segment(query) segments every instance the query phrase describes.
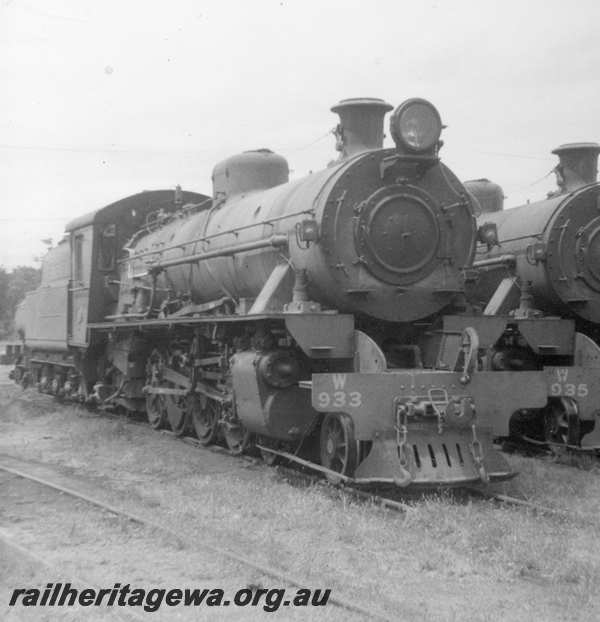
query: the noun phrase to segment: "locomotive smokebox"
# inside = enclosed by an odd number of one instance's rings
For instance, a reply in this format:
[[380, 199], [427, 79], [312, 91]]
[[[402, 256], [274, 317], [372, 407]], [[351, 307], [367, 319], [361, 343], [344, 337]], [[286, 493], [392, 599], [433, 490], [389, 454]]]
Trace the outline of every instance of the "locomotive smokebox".
[[597, 178], [597, 172], [598, 156], [600, 152], [600, 144], [591, 143], [571, 143], [562, 145], [553, 150], [552, 153], [557, 155], [560, 161], [555, 170], [558, 186], [562, 192], [570, 192], [582, 186], [596, 182]]
[[385, 114], [393, 109], [393, 106], [378, 98], [352, 98], [342, 100], [330, 109], [340, 117], [340, 122], [335, 131], [337, 140], [336, 149], [341, 152], [341, 159], [347, 158], [364, 151], [382, 148], [384, 136], [383, 123]]
[[[597, 324], [600, 319], [600, 186], [596, 181], [600, 145], [593, 143], [573, 143], [560, 146], [553, 151], [561, 159], [555, 170], [560, 189], [544, 200], [493, 213], [485, 212], [479, 218], [479, 225], [496, 224], [500, 246], [493, 248], [486, 244], [479, 248], [475, 266], [482, 268], [477, 285], [479, 300], [489, 301], [506, 274], [508, 259], [513, 266], [514, 273], [528, 288], [528, 294], [533, 296], [535, 306], [546, 313], [559, 314]], [[466, 184], [470, 193], [474, 190]]]

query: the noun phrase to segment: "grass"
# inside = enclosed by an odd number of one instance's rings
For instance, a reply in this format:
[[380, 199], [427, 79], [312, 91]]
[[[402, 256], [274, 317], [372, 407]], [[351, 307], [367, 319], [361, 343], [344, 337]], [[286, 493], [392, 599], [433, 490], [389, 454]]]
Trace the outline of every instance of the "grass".
[[430, 495], [421, 500], [408, 500], [409, 508], [404, 514], [382, 510], [369, 503], [359, 503], [344, 495], [326, 495], [320, 486], [294, 487], [283, 481], [274, 470], [210, 452], [195, 449], [147, 429], [129, 425], [124, 421], [101, 418], [68, 406], [58, 411], [44, 396], [0, 395], [0, 450], [52, 463], [122, 491], [135, 511], [145, 510], [155, 519], [177, 525], [200, 540], [260, 557], [263, 562], [304, 577], [315, 586], [330, 586], [364, 604], [375, 603], [391, 615], [418, 620], [584, 620], [596, 618], [600, 605], [595, 587], [600, 581], [600, 527], [592, 523], [583, 528], [580, 519], [598, 516], [600, 508], [600, 469], [581, 470], [551, 461], [512, 455], [506, 457], [521, 474], [514, 481], [496, 487], [501, 493], [521, 495], [539, 504], [571, 511], [573, 518], [541, 517], [527, 510], [499, 506], [489, 501], [464, 502], [449, 494]]

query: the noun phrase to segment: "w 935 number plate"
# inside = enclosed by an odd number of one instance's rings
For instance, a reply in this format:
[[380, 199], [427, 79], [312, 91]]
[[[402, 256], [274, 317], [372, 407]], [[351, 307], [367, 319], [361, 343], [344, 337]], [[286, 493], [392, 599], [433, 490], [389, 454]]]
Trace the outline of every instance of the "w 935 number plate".
[[550, 396], [559, 396], [584, 398], [588, 396], [589, 392], [588, 383], [584, 382], [579, 382], [580, 378], [578, 378], [576, 373], [570, 374], [570, 368], [554, 368], [550, 386]]

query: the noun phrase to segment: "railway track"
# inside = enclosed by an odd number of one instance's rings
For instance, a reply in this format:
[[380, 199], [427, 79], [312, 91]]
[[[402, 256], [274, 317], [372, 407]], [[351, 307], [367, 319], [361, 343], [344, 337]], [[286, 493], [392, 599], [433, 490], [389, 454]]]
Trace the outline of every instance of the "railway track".
[[[287, 465], [281, 463], [273, 466], [281, 477], [292, 484], [300, 483], [304, 486], [319, 486], [325, 494], [352, 499], [361, 503], [368, 503], [385, 510], [406, 513], [413, 507], [410, 502], [398, 495], [394, 498], [373, 491], [368, 492], [346, 484], [342, 479], [336, 484], [326, 478], [322, 473], [310, 471], [298, 464], [291, 463]], [[525, 498], [493, 492], [482, 487], [473, 486], [453, 490], [456, 500], [485, 500], [504, 506], [528, 511], [538, 516], [543, 516], [560, 520], [570, 520], [577, 524], [597, 525], [596, 517], [581, 516], [571, 512], [534, 503]], [[227, 455], [232, 455], [227, 449], [219, 445], [204, 446], [195, 437], [176, 434], [170, 430], [160, 429], [159, 433], [192, 446], [200, 450]], [[94, 411], [104, 417], [123, 421], [128, 424], [148, 428], [146, 420], [105, 410]], [[245, 455], [235, 456], [254, 464], [266, 464], [260, 459]]]
[[[405, 500], [394, 499], [375, 492], [368, 492], [346, 484], [342, 480], [337, 484], [331, 482], [319, 472], [312, 473], [291, 462], [289, 466], [278, 464], [274, 467], [281, 476], [291, 482], [300, 481], [306, 486], [312, 485], [319, 486], [329, 494], [342, 494], [361, 502], [367, 502], [383, 509], [404, 513], [411, 510], [412, 505]], [[468, 499], [483, 499], [494, 502], [500, 505], [524, 509], [532, 512], [537, 515], [572, 520], [576, 522], [597, 524], [595, 517], [581, 517], [571, 512], [534, 503], [524, 498], [493, 492], [476, 486], [457, 489], [458, 497], [466, 495]], [[230, 455], [228, 450], [218, 445], [204, 446], [196, 439], [190, 436], [179, 436], [171, 431], [162, 429], [160, 433], [200, 449]], [[126, 420], [133, 425], [145, 426], [145, 422], [127, 417]], [[253, 463], [262, 462], [257, 459], [247, 456], [237, 456]], [[122, 418], [122, 416], [106, 412], [109, 417]]]
[[[310, 471], [298, 464], [291, 463], [287, 465], [279, 463], [275, 468], [281, 476], [292, 482], [302, 480], [303, 485], [318, 485], [329, 494], [345, 495], [360, 502], [366, 502], [381, 508], [402, 513], [410, 510], [411, 505], [401, 498], [391, 498], [375, 492], [366, 492], [350, 485], [345, 484], [342, 478], [336, 485], [327, 479], [322, 473]], [[493, 492], [477, 486], [463, 488], [457, 491], [459, 497], [491, 501], [500, 505], [525, 509], [537, 515], [572, 520], [577, 523], [596, 524], [594, 517], [583, 517], [567, 511], [553, 508], [532, 502], [527, 499]], [[176, 440], [193, 446], [198, 449], [228, 455], [232, 455], [226, 448], [220, 445], [204, 446], [193, 436], [178, 435], [168, 429], [160, 429], [160, 433]], [[149, 424], [145, 418], [133, 416], [129, 414], [120, 414], [105, 408], [90, 411], [97, 415], [118, 420], [128, 424], [147, 428]], [[556, 447], [538, 443], [522, 445], [542, 454], [557, 458]], [[237, 457], [255, 464], [265, 463], [261, 460], [245, 455]], [[598, 459], [600, 455], [596, 452], [583, 452], [582, 456], [586, 459]], [[520, 446], [511, 446], [511, 451], [522, 451]], [[575, 460], [581, 456], [579, 452], [573, 455]], [[580, 466], [579, 462], [575, 462], [575, 466]]]
[[[388, 492], [356, 490], [347, 485], [334, 486], [321, 475], [284, 465], [279, 465], [270, 470], [279, 477], [297, 487], [316, 486], [326, 496], [340, 501], [340, 509], [350, 500], [369, 505], [367, 509], [376, 512], [376, 508], [410, 515], [418, 506], [412, 499], [392, 498]], [[522, 498], [488, 492], [478, 489], [470, 489], [455, 493], [459, 503], [466, 501], [478, 504], [495, 505], [514, 508], [515, 515], [543, 517], [546, 525], [565, 521], [595, 526], [595, 518], [544, 506]], [[140, 520], [150, 529], [157, 530], [187, 547], [204, 548], [227, 556], [219, 546], [205, 546], [196, 539], [188, 538], [180, 530], [174, 531], [171, 523], [148, 520], [137, 512], [144, 512], [143, 508], [134, 508], [130, 516], [121, 512], [122, 508], [116, 498], [106, 496], [114, 503], [106, 511], [136, 522]], [[351, 594], [351, 590], [341, 585], [334, 604], [333, 594], [330, 600], [331, 606], [347, 612], [352, 617], [352, 613], [362, 619], [389, 619], [385, 614], [366, 610], [352, 602], [352, 597], [346, 599], [345, 594]], [[272, 577], [279, 583], [302, 585], [302, 578], [290, 577], [279, 568], [266, 568], [253, 558], [254, 552], [249, 550], [250, 559], [243, 555], [251, 563], [249, 567], [257, 569], [265, 575]], [[81, 411], [82, 418], [96, 418], [119, 421], [126, 425], [139, 426], [149, 431], [149, 425], [142, 419], [111, 412], [95, 412]], [[220, 446], [203, 447], [198, 440], [190, 436], [178, 436], [167, 430], [161, 430], [166, 441], [186, 444], [209, 452], [230, 456], [230, 451]], [[244, 455], [241, 459], [262, 469], [263, 460]], [[102, 501], [94, 490], [83, 487], [83, 492], [94, 501]], [[4, 466], [27, 473], [31, 469], [8, 462]], [[33, 474], [42, 475], [41, 479], [45, 479], [43, 472], [36, 469], [34, 460], [32, 466]], [[66, 480], [58, 480], [68, 488], [75, 488]], [[0, 453], [0, 464], [8, 461]], [[79, 494], [82, 490], [79, 484], [79, 490], [74, 491]], [[230, 549], [227, 553], [238, 553]], [[53, 476], [46, 479], [57, 480]]]
[[518, 438], [505, 440], [502, 446], [503, 450], [508, 453], [513, 453], [527, 457], [533, 457], [543, 460], [548, 460], [566, 466], [582, 470], [589, 470], [596, 466], [600, 466], [600, 446], [586, 447], [581, 447], [574, 445], [569, 445], [548, 441], [542, 441], [525, 436]]
[[[59, 483], [45, 477], [41, 477], [29, 472], [21, 466], [17, 467], [6, 464], [3, 460], [22, 462], [19, 458], [0, 454], [0, 470], [11, 475], [33, 482], [44, 487], [75, 498], [119, 517], [126, 519], [153, 531], [167, 536], [184, 547], [188, 547], [192, 549], [203, 549], [257, 571], [283, 584], [298, 588], [305, 588], [307, 583], [303, 578], [292, 575], [280, 569], [264, 564], [237, 551], [220, 546], [214, 546], [204, 540], [200, 542], [191, 536], [184, 535], [163, 524], [150, 520], [140, 514], [129, 511], [117, 505], [108, 503], [93, 495]], [[332, 594], [329, 599], [329, 604], [346, 611], [360, 615], [364, 619], [389, 621], [392, 619], [381, 612], [365, 608], [353, 602], [349, 598], [336, 596]], [[24, 555], [29, 554], [35, 558], [36, 554], [21, 548]]]
[[[301, 481], [306, 485], [316, 485], [331, 493], [340, 491], [362, 502], [369, 502], [382, 508], [403, 512], [409, 510], [411, 506], [405, 502], [366, 492], [350, 486], [345, 486], [341, 479], [339, 485], [335, 485], [320, 474], [308, 472], [297, 464], [286, 466], [278, 463], [274, 468], [283, 477], [291, 481]], [[230, 451], [220, 445], [204, 446], [193, 436], [178, 435], [167, 429], [158, 430], [158, 432], [175, 440], [195, 447], [200, 450], [227, 455], [233, 455]], [[124, 415], [120, 415], [107, 410], [97, 411], [108, 418], [124, 421], [128, 424], [147, 428], [148, 424], [144, 420]], [[253, 464], [264, 464], [268, 466], [263, 460], [246, 455], [234, 456]]]
[[[505, 506], [527, 510], [538, 516], [544, 516], [564, 520], [568, 520], [586, 525], [597, 525], [597, 519], [593, 516], [581, 516], [567, 511], [538, 504], [523, 498], [488, 491], [483, 488], [473, 487], [467, 487], [454, 491], [456, 499], [481, 499], [493, 502]], [[342, 487], [334, 486], [319, 476], [305, 473], [301, 473], [294, 469], [282, 466], [276, 466], [281, 475], [290, 481], [301, 478], [306, 485], [321, 485], [330, 494], [337, 492], [361, 502], [368, 502], [383, 509], [404, 512], [410, 511], [413, 506], [405, 501], [394, 499], [372, 492], [367, 492], [350, 487]]]
[[[292, 483], [300, 481], [306, 486], [311, 485], [319, 486], [328, 494], [349, 497], [359, 502], [368, 503], [383, 509], [404, 513], [410, 510], [412, 506], [406, 499], [401, 497], [402, 493], [393, 498], [374, 492], [367, 492], [344, 482], [342, 477], [337, 484], [326, 478], [323, 473], [311, 471], [299, 464], [292, 463], [286, 464], [279, 463], [275, 467], [280, 475]], [[586, 524], [596, 524], [595, 517], [582, 517], [571, 512], [534, 503], [525, 498], [498, 493], [476, 486], [471, 486], [455, 490], [455, 497], [470, 500], [486, 500], [505, 506], [527, 510], [539, 516], [544, 516]], [[203, 446], [194, 436], [180, 435], [166, 429], [160, 429], [158, 432], [175, 440], [195, 447], [200, 450], [227, 455], [233, 455], [229, 450], [220, 445]], [[104, 408], [91, 411], [95, 415], [121, 421], [127, 424], [147, 428], [149, 425], [145, 418], [128, 414], [120, 414]], [[267, 464], [262, 460], [246, 455], [236, 456], [253, 464]], [[542, 453], [551, 454], [553, 448], [541, 448], [539, 444], [529, 446]]]

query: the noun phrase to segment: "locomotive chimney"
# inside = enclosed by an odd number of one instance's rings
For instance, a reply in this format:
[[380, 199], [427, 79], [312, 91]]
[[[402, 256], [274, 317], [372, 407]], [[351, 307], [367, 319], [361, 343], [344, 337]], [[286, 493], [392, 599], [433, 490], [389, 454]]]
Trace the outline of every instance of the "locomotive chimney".
[[382, 148], [384, 135], [383, 122], [385, 114], [394, 108], [380, 98], [352, 98], [342, 100], [330, 109], [340, 117], [340, 122], [334, 131], [336, 138], [336, 148], [340, 153], [340, 159], [344, 159], [364, 151]]
[[559, 146], [551, 152], [559, 156], [559, 163], [554, 170], [557, 179], [557, 183], [561, 192], [570, 192], [582, 186], [596, 182], [597, 178], [597, 168], [598, 158], [600, 151], [600, 145], [596, 143], [570, 143]]

